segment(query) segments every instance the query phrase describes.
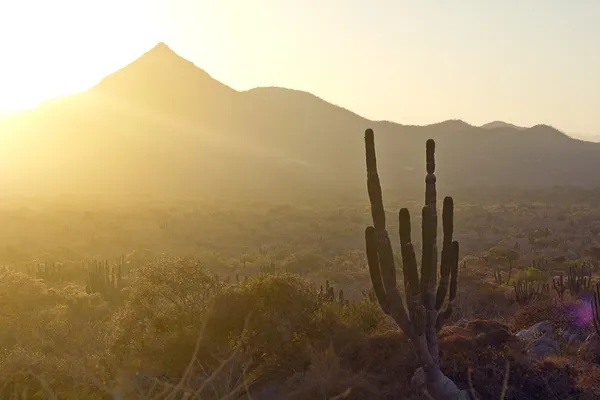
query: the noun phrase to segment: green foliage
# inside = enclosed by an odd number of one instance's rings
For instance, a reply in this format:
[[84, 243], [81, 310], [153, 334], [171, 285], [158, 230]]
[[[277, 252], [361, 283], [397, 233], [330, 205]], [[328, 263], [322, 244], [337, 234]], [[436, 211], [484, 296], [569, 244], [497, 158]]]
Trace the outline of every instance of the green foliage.
[[343, 311], [343, 321], [350, 327], [354, 328], [360, 332], [371, 334], [387, 330], [392, 328], [389, 321], [377, 303], [364, 299], [360, 301], [350, 304], [350, 306]]
[[519, 271], [515, 278], [516, 282], [524, 281], [533, 282], [544, 282], [548, 281], [549, 277], [548, 273], [540, 270], [536, 268], [531, 267], [524, 270]]
[[159, 368], [170, 376], [181, 376], [195, 351], [205, 370], [214, 369], [235, 350], [241, 353], [246, 361], [246, 372], [251, 376], [290, 374], [305, 367], [310, 358], [309, 349], [325, 347], [332, 341], [340, 343], [358, 335], [375, 331], [383, 325], [384, 316], [379, 312], [371, 314], [374, 308], [368, 305], [353, 305], [348, 309], [336, 302], [324, 303], [318, 301], [314, 285], [299, 276], [291, 274], [267, 275], [230, 285], [215, 282], [200, 265], [181, 259], [164, 259], [140, 270], [134, 281], [129, 299], [123, 310], [116, 313], [113, 320], [114, 332], [111, 336], [111, 353], [119, 356], [118, 363], [125, 363], [134, 370]]

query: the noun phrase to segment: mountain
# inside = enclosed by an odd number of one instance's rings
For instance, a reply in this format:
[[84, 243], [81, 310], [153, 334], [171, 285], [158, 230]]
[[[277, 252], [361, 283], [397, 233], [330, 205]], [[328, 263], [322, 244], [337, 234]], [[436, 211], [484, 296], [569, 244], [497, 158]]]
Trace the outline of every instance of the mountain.
[[481, 126], [481, 128], [486, 129], [508, 128], [510, 128], [518, 130], [523, 130], [527, 129], [527, 128], [508, 123], [501, 121], [494, 121], [489, 123], [488, 123]]
[[365, 194], [364, 129], [375, 129], [381, 178], [385, 187], [406, 192], [421, 191], [424, 178], [424, 147], [427, 137], [437, 141], [437, 172], [440, 188], [489, 187], [543, 188], [558, 185], [596, 186], [600, 184], [600, 145], [573, 139], [546, 124], [524, 129], [498, 121], [478, 128], [456, 119], [426, 126], [403, 125], [387, 121], [371, 121], [309, 93], [277, 87], [263, 87], [241, 92], [217, 81], [206, 72], [179, 56], [166, 45], [160, 43], [132, 63], [108, 76], [87, 91], [47, 101], [35, 109], [22, 112], [0, 122], [0, 184], [4, 193], [114, 193], [145, 192], [176, 196], [224, 193], [240, 196], [256, 193], [271, 197], [287, 194], [326, 196], [340, 190]]
[[600, 142], [600, 135], [586, 135], [570, 134], [569, 136], [583, 141], [592, 142]]

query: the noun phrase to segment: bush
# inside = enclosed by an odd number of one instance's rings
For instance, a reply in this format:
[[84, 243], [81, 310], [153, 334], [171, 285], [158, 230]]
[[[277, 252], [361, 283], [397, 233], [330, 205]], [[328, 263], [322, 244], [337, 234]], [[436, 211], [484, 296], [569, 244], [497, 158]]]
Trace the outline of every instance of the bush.
[[318, 301], [314, 285], [299, 276], [288, 274], [267, 275], [233, 285], [218, 284], [195, 263], [180, 259], [164, 259], [141, 270], [133, 284], [130, 297], [124, 309], [116, 314], [113, 321], [115, 331], [112, 337], [111, 353], [121, 356], [114, 361], [134, 371], [159, 369], [172, 377], [181, 377], [194, 356], [208, 375], [235, 353], [242, 359], [246, 381], [253, 382], [270, 377], [284, 378], [307, 368], [314, 352], [332, 345], [337, 349], [354, 340], [362, 334], [361, 328], [375, 330], [384, 318], [380, 313], [374, 317], [366, 315], [366, 309], [373, 309], [367, 305], [351, 307], [354, 311], [346, 313], [338, 303], [324, 304]]
[[515, 313], [512, 319], [512, 327], [517, 330], [527, 329], [536, 323], [547, 320], [554, 322], [556, 326], [564, 329], [572, 327], [575, 321], [575, 315], [569, 311], [569, 304], [558, 303], [555, 299], [549, 298], [536, 301], [519, 308]]

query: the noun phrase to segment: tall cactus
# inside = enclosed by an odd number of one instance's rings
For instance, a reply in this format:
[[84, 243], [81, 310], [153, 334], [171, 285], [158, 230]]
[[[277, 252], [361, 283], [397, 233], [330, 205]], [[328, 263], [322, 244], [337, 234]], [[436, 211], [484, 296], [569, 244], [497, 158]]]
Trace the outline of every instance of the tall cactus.
[[[453, 301], [456, 295], [459, 255], [459, 243], [453, 240], [453, 199], [449, 197], [444, 198], [442, 215], [443, 231], [439, 286], [437, 282], [438, 275], [437, 268], [438, 259], [437, 248], [437, 200], [435, 166], [435, 142], [430, 138], [426, 144], [426, 177], [425, 204], [422, 210], [422, 253], [420, 278], [418, 273], [417, 261], [411, 238], [411, 227], [409, 211], [403, 207], [399, 212], [399, 231], [406, 302], [406, 310], [396, 280], [396, 270], [391, 243], [387, 232], [380, 180], [378, 175], [373, 130], [367, 129], [365, 133], [367, 180], [367, 186], [371, 207], [373, 225], [365, 229], [366, 249], [370, 275], [374, 291], [381, 308], [386, 314], [390, 315], [409, 338], [415, 347], [421, 366], [415, 374], [414, 381], [435, 400], [458, 399], [469, 399], [468, 393], [461, 390], [447, 377], [440, 371], [437, 333], [451, 314]], [[448, 297], [447, 307], [443, 307]]]

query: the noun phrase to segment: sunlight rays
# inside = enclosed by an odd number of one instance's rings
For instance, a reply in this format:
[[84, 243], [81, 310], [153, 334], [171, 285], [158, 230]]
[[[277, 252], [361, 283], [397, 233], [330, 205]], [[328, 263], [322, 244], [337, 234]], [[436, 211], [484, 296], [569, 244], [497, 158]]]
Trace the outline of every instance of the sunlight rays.
[[4, 1], [0, 6], [0, 42], [7, 57], [2, 58], [0, 65], [0, 109], [2, 113], [35, 107], [44, 100], [85, 90], [110, 73], [136, 58], [144, 50], [156, 42], [160, 29], [157, 1], [153, 0], [109, 0], [103, 1], [59, 0], [50, 2], [43, 0]]

